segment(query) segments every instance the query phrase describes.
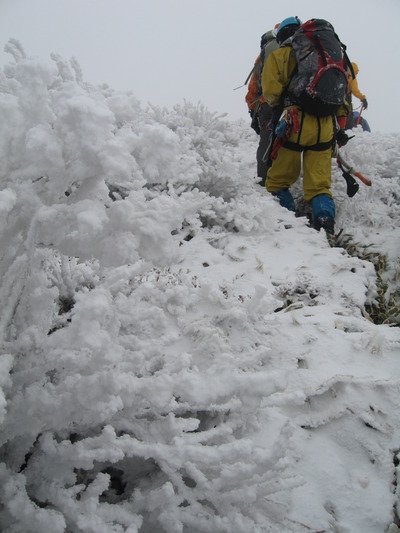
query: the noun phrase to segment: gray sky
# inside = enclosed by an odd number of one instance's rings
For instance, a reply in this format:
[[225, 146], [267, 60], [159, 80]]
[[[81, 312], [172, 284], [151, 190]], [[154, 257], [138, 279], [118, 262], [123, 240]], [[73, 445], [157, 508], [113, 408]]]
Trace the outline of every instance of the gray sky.
[[2, 51], [11, 36], [20, 41], [28, 56], [50, 63], [50, 54], [55, 51], [65, 59], [75, 57], [81, 65], [85, 81], [97, 84], [106, 83], [114, 89], [131, 91], [141, 102], [170, 107], [185, 100], [195, 103], [200, 102], [213, 112], [228, 113], [228, 119], [248, 118], [247, 107], [244, 100], [246, 88], [232, 90], [243, 84], [259, 51], [260, 36], [286, 17], [296, 15], [304, 21], [310, 18], [325, 18], [333, 24], [342, 41], [347, 45], [350, 59], [358, 64], [360, 71], [358, 78], [359, 87], [367, 96], [369, 107], [364, 115], [373, 131], [389, 132], [400, 131], [400, 107], [397, 93], [400, 86], [400, 62], [397, 45], [400, 16], [400, 0], [288, 0], [281, 2], [229, 0], [0, 0], [0, 66], [13, 59]]

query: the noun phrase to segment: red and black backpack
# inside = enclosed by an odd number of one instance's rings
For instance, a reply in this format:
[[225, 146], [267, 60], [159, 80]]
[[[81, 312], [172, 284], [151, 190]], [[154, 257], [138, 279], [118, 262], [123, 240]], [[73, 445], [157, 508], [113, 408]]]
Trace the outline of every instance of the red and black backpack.
[[289, 84], [288, 91], [292, 100], [309, 113], [320, 116], [325, 116], [335, 114], [340, 106], [345, 102], [348, 86], [348, 70], [353, 70], [346, 53], [346, 47], [340, 40], [335, 32], [333, 27], [328, 21], [321, 19], [311, 19], [301, 25], [292, 37], [283, 43], [283, 46], [291, 45], [296, 56], [297, 64], [297, 69]]

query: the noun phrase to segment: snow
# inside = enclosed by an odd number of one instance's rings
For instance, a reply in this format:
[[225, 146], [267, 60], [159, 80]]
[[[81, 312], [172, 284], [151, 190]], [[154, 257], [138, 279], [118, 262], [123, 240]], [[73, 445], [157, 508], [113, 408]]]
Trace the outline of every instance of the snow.
[[[246, 532], [393, 532], [399, 527], [400, 371], [400, 333], [397, 314], [384, 323], [373, 323], [367, 312], [384, 291], [387, 304], [398, 302], [400, 234], [400, 134], [365, 133], [359, 128], [342, 152], [345, 160], [374, 182], [349, 199], [340, 171], [333, 160], [333, 195], [337, 206], [337, 231], [343, 228], [342, 243], [354, 244], [358, 252], [329, 244], [324, 233], [309, 228], [306, 216], [296, 218], [256, 183], [254, 176], [257, 137], [245, 121], [230, 122], [198, 104], [186, 102], [169, 110], [149, 104], [145, 109], [133, 95], [87, 84], [76, 60], [66, 61], [54, 55], [54, 66], [46, 67], [27, 56], [17, 40], [6, 45], [13, 58], [0, 74], [0, 203], [1, 341], [0, 364], [0, 529], [5, 532], [241, 533]], [[371, 260], [379, 255], [383, 267], [377, 272]], [[292, 191], [301, 205], [301, 182]]]

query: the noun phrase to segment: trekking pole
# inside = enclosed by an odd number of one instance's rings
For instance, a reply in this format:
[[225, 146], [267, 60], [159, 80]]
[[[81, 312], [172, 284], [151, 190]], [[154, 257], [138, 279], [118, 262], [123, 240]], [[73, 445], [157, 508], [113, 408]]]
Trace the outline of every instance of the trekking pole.
[[274, 131], [272, 131], [270, 137], [268, 145], [263, 155], [262, 160], [265, 164], [266, 163], [269, 161], [272, 149], [275, 139], [275, 135]]
[[337, 155], [337, 159], [339, 167], [345, 170], [348, 174], [353, 175], [355, 176], [367, 186], [371, 186], [372, 184], [371, 180], [365, 177], [359, 172], [354, 170], [352, 166], [347, 163], [346, 162], [338, 151]]
[[244, 84], [233, 89], [234, 90], [240, 89], [241, 88], [245, 86], [246, 86], [252, 75], [255, 69], [255, 65], [254, 65], [248, 76], [245, 81]]
[[242, 84], [244, 85], [241, 85], [237, 87], [236, 87], [233, 89], [234, 91], [246, 86], [246, 84]]
[[356, 123], [356, 127], [358, 126], [361, 118], [361, 114], [364, 108], [364, 103], [362, 103], [361, 106], [358, 118]]
[[277, 136], [276, 135], [275, 129], [279, 120], [280, 112], [272, 115], [266, 127], [272, 131], [270, 136], [268, 145], [261, 160], [265, 163], [268, 163], [268, 168], [271, 164], [271, 155], [274, 145]]

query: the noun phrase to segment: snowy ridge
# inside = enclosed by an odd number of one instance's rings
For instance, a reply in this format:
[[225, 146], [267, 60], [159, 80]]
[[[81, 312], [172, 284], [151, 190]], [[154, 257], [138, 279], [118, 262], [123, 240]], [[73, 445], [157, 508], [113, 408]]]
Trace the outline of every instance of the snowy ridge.
[[[133, 96], [85, 84], [78, 63], [53, 56], [54, 68], [48, 68], [27, 57], [17, 41], [9, 41], [8, 48], [14, 59], [0, 74], [0, 214], [1, 334], [0, 378], [0, 529], [5, 532], [247, 533], [276, 532], [396, 532], [399, 525], [398, 455], [400, 448], [400, 329], [370, 321], [364, 307], [375, 302], [379, 289], [374, 265], [328, 245], [325, 235], [308, 228], [306, 217], [295, 218], [255, 183], [253, 176], [257, 139], [247, 123], [231, 122], [187, 101], [171, 110], [149, 106], [145, 110]], [[392, 296], [399, 289], [400, 211], [400, 134], [382, 135], [358, 130], [342, 154], [374, 183], [349, 199], [340, 172], [335, 168], [333, 190], [337, 207], [337, 225], [363, 245], [386, 256], [385, 281]]]

